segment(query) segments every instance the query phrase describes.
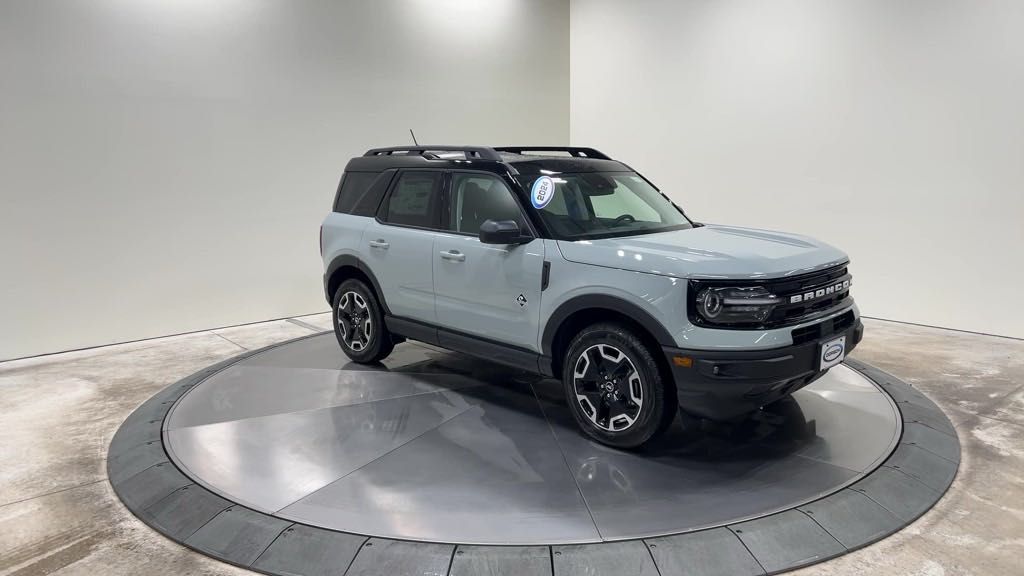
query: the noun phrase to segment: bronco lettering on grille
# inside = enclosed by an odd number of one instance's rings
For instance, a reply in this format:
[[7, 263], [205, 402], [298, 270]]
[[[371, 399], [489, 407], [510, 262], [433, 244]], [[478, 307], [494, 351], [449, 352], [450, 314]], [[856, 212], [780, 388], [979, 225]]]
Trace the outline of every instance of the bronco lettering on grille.
[[818, 288], [814, 290], [799, 294], [793, 295], [789, 297], [789, 303], [799, 303], [814, 300], [835, 294], [840, 293], [850, 288], [851, 280], [845, 280], [825, 287]]

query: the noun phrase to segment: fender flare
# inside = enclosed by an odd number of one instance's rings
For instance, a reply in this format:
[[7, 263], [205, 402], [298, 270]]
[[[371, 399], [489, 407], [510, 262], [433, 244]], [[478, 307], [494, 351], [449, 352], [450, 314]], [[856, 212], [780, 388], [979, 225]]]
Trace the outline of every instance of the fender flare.
[[566, 319], [573, 314], [581, 310], [594, 308], [610, 310], [631, 318], [647, 330], [661, 346], [676, 346], [675, 342], [670, 333], [664, 325], [641, 307], [619, 297], [605, 294], [586, 294], [574, 297], [561, 304], [548, 319], [545, 325], [541, 342], [543, 355], [551, 358], [554, 337]]
[[368, 278], [379, 302], [385, 314], [389, 315], [391, 314], [378, 281], [373, 273], [367, 265], [362, 260], [355, 256], [350, 254], [343, 254], [334, 258], [328, 266], [324, 275], [324, 290], [327, 301], [331, 303], [334, 295], [330, 293], [330, 283], [332, 278], [339, 269], [346, 266], [356, 268]]

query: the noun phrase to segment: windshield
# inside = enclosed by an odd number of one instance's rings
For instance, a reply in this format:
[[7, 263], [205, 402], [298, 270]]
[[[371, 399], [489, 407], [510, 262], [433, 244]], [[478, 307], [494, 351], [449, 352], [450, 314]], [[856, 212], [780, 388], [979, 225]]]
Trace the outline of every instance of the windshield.
[[590, 173], [518, 176], [520, 183], [531, 198], [531, 202], [552, 234], [559, 239], [574, 240], [631, 235], [690, 228], [691, 224], [678, 208], [639, 175], [631, 172], [596, 172]]

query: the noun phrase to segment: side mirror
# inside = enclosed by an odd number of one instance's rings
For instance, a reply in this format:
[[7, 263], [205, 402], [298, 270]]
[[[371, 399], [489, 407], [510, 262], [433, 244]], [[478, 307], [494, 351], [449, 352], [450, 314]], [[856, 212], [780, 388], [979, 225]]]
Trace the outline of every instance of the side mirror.
[[479, 240], [485, 244], [520, 244], [528, 242], [533, 239], [531, 236], [523, 235], [519, 226], [514, 220], [506, 220], [498, 221], [488, 219], [481, 225], [479, 233]]

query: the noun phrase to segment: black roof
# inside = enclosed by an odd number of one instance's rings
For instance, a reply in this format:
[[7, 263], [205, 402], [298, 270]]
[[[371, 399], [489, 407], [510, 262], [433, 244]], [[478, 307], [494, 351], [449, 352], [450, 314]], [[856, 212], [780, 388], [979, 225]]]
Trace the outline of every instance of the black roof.
[[363, 156], [354, 158], [347, 165], [346, 170], [375, 172], [395, 168], [470, 168], [498, 172], [508, 171], [528, 175], [546, 172], [563, 173], [618, 171], [631, 171], [629, 167], [592, 148], [531, 146], [497, 147], [434, 145], [381, 148], [368, 150]]

